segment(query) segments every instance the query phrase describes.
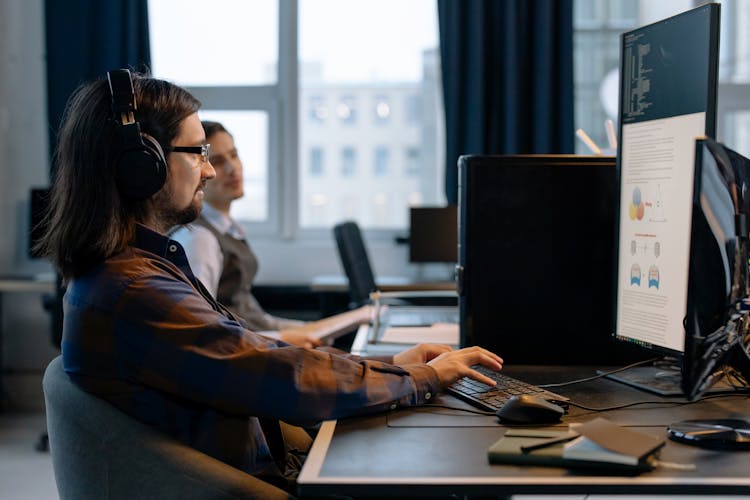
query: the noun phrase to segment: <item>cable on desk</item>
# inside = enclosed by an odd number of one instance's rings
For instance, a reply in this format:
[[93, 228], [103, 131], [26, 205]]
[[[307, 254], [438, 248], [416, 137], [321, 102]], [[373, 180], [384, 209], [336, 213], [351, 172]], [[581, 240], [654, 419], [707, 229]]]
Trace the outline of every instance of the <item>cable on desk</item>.
[[692, 401], [662, 401], [653, 400], [641, 401], [609, 407], [597, 408], [588, 407], [584, 405], [572, 401], [567, 401], [567, 404], [585, 410], [593, 412], [600, 412], [617, 410], [634, 406], [650, 404], [659, 405], [666, 405], [681, 406], [693, 404], [711, 399], [741, 396], [747, 397], [748, 393], [738, 390], [732, 392], [717, 394], [713, 394], [702, 397]]
[[576, 384], [590, 381], [605, 377], [608, 375], [620, 372], [634, 367], [657, 362], [663, 358], [657, 357], [627, 365], [623, 367], [589, 377], [560, 383], [542, 384], [535, 384], [539, 387], [544, 388], [553, 388]]

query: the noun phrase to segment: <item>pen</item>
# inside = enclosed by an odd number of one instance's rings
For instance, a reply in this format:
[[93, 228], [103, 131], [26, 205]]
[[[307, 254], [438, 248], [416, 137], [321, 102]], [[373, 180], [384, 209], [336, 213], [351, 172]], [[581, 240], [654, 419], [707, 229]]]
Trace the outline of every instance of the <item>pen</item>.
[[548, 447], [552, 445], [565, 442], [570, 441], [580, 436], [581, 435], [576, 433], [569, 435], [548, 439], [544, 441], [537, 443], [528, 445], [520, 446], [520, 450], [524, 453], [527, 453], [531, 451]]

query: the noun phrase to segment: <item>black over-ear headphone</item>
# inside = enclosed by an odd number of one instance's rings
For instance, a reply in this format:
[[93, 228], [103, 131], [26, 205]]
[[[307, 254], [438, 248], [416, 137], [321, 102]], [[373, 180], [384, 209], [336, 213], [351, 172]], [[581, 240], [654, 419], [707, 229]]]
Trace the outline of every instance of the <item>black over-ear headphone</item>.
[[162, 148], [154, 138], [140, 130], [140, 126], [135, 116], [137, 108], [130, 71], [126, 69], [120, 69], [107, 72], [112, 104], [112, 111], [118, 134], [118, 150], [114, 157], [115, 167], [115, 177], [118, 188], [124, 196], [136, 199], [147, 199], [161, 189], [166, 179], [166, 160]]

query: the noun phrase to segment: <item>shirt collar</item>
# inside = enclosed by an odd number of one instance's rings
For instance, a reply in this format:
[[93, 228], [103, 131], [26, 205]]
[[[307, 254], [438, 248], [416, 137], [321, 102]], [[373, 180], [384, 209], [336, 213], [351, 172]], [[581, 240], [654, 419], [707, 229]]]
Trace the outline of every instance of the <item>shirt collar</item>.
[[170, 261], [186, 274], [189, 278], [194, 279], [194, 276], [190, 267], [184, 250], [180, 243], [161, 234], [141, 224], [136, 224], [136, 230], [135, 239], [132, 246], [154, 254]]
[[208, 203], [204, 203], [201, 214], [206, 221], [207, 221], [222, 234], [228, 234], [235, 238], [241, 239], [245, 238], [245, 233], [241, 226], [235, 222], [232, 218], [228, 216], [216, 209]]

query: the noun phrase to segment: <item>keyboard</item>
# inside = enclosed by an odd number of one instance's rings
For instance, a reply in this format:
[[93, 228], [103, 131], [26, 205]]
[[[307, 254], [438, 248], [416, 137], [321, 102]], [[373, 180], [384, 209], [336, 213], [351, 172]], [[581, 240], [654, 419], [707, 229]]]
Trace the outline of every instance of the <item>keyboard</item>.
[[529, 394], [562, 404], [570, 399], [539, 387], [508, 376], [480, 365], [474, 365], [473, 369], [497, 381], [497, 385], [493, 387], [465, 377], [447, 387], [446, 391], [476, 407], [486, 411], [496, 411], [511, 397], [515, 395]]

